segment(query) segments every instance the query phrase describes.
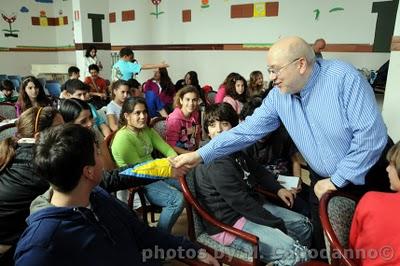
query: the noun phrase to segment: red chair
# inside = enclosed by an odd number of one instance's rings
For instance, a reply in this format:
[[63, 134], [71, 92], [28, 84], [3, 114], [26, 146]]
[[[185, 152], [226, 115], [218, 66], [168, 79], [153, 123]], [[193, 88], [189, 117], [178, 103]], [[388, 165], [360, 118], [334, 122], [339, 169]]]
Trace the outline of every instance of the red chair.
[[330, 256], [330, 261], [331, 265], [357, 266], [356, 261], [347, 256], [349, 252], [345, 252], [346, 248], [348, 251], [349, 247], [348, 242], [351, 224], [358, 199], [351, 195], [349, 195], [339, 191], [332, 191], [324, 194], [321, 199], [319, 205], [319, 209], [320, 217], [325, 237], [326, 237], [326, 247]]

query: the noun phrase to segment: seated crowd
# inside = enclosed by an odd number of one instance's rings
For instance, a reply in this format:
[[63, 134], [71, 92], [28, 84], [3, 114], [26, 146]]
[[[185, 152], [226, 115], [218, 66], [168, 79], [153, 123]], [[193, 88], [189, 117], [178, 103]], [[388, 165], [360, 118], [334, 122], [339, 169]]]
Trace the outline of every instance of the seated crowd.
[[[185, 200], [177, 177], [184, 174], [195, 180], [197, 199], [210, 215], [223, 223], [259, 237], [259, 258], [263, 263], [273, 265], [292, 265], [309, 260], [310, 249], [320, 249], [318, 242], [322, 235], [316, 226], [312, 214], [313, 203], [309, 200], [314, 192], [314, 183], [310, 186], [304, 183], [294, 188], [285, 188], [277, 180], [279, 175], [302, 176], [301, 164], [305, 163], [298, 148], [283, 123], [277, 124], [275, 129], [253, 144], [203, 164], [191, 167], [175, 167], [172, 157], [197, 151], [205, 141], [224, 135], [233, 128], [252, 118], [253, 112], [268, 101], [270, 92], [276, 90], [271, 83], [267, 85], [261, 72], [256, 70], [251, 73], [248, 81], [238, 73], [229, 73], [219, 88], [213, 101], [207, 97], [208, 89], [201, 87], [197, 73], [191, 70], [174, 85], [167, 71], [168, 64], [141, 64], [133, 58], [133, 51], [124, 47], [120, 52], [120, 59], [112, 68], [111, 83], [99, 75], [102, 67], [96, 56], [96, 47], [90, 47], [86, 54], [84, 83], [79, 79], [80, 71], [76, 66], [69, 69], [69, 78], [64, 84], [59, 98], [49, 97], [36, 76], [24, 77], [18, 92], [11, 81], [5, 80], [0, 81], [0, 101], [15, 104], [17, 120], [15, 136], [0, 140], [0, 265], [73, 265], [124, 265], [128, 262], [132, 265], [160, 265], [165, 258], [145, 257], [146, 250], [152, 250], [156, 247], [167, 250], [193, 250], [195, 256], [188, 259], [197, 259], [207, 264], [219, 265], [216, 259], [199, 246], [183, 237], [172, 236], [172, 228], [185, 207]], [[395, 224], [388, 218], [389, 208], [395, 210], [398, 193], [369, 192], [360, 202], [355, 214], [350, 237], [350, 247], [356, 249], [383, 247], [387, 238], [378, 239], [383, 235], [388, 236], [388, 243], [395, 248], [399, 246], [400, 240], [389, 237], [391, 230], [395, 231]], [[124, 170], [157, 158], [167, 158], [171, 161], [172, 177], [141, 185], [147, 202], [160, 208], [161, 212], [155, 227], [142, 223], [136, 213], [137, 204], [132, 211], [127, 207], [128, 189], [139, 186], [135, 180], [120, 173]], [[205, 222], [206, 233], [215, 241], [225, 246], [245, 251], [252, 248], [247, 242]], [[392, 191], [400, 191], [400, 147], [397, 143], [388, 154], [389, 165], [387, 169]], [[154, 75], [141, 85], [135, 78], [142, 69], [154, 69]], [[158, 132], [149, 124], [156, 119], [165, 120], [165, 132]], [[273, 202], [258, 193], [260, 188], [276, 196]], [[278, 77], [280, 71], [294, 62], [269, 75]], [[393, 260], [400, 261], [400, 255], [396, 254]], [[371, 230], [373, 236], [367, 236], [366, 230]]]

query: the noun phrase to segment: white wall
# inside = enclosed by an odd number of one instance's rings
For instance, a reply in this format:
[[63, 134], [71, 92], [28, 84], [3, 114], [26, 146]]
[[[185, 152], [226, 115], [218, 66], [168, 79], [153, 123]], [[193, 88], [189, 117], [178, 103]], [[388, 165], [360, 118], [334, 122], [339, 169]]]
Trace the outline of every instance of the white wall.
[[[382, 111], [385, 122], [388, 127], [389, 134], [394, 140], [396, 142], [400, 140], [400, 107], [399, 103], [400, 97], [400, 77], [399, 73], [400, 67], [400, 51], [393, 51], [390, 56], [390, 63], [389, 67], [388, 78], [386, 86], [383, 107], [383, 111]], [[400, 37], [400, 9], [398, 9], [397, 14], [395, 28], [394, 32], [394, 36]]]

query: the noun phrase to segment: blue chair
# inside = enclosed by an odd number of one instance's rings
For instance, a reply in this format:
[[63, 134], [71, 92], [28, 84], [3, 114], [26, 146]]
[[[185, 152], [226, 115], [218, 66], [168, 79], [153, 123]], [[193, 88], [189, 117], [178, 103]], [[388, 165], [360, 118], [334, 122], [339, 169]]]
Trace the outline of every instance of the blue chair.
[[22, 81], [22, 77], [19, 75], [8, 75], [8, 79], [15, 79], [19, 80], [19, 83], [23, 82]]
[[5, 74], [0, 74], [0, 81], [7, 79], [8, 79], [8, 76]]
[[47, 88], [48, 91], [50, 95], [55, 97], [59, 97], [61, 92], [61, 84], [57, 82], [53, 82], [51, 83], [46, 83], [45, 88]]
[[46, 79], [42, 78], [37, 78], [40, 83], [41, 84], [44, 89], [46, 85]]
[[8, 76], [9, 79], [13, 84], [17, 92], [19, 92], [20, 87], [21, 83], [21, 81], [15, 78], [9, 78], [12, 76]]

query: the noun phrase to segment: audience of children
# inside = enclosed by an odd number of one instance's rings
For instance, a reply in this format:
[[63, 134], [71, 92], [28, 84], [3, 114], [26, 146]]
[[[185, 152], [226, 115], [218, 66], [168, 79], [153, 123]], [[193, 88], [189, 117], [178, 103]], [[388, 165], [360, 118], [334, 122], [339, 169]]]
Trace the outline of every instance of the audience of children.
[[242, 108], [247, 99], [247, 83], [245, 79], [240, 75], [236, 74], [227, 82], [226, 95], [223, 100], [223, 102], [226, 102], [230, 104], [239, 115], [240, 113]]
[[115, 81], [119, 79], [128, 80], [135, 77], [142, 69], [150, 69], [165, 68], [170, 65], [164, 63], [156, 64], [147, 64], [141, 65], [134, 59], [134, 55], [132, 50], [127, 47], [123, 47], [119, 53], [120, 59], [113, 65], [112, 70], [112, 74], [111, 81]]
[[175, 109], [168, 117], [166, 123], [166, 142], [179, 154], [185, 153], [189, 151], [193, 151], [198, 149], [201, 138], [201, 131], [200, 118], [198, 110], [199, 92], [197, 88], [191, 85], [187, 85], [176, 93], [174, 104]]
[[[120, 128], [115, 135], [111, 145], [111, 151], [116, 163], [120, 167], [129, 164], [135, 164], [145, 162], [153, 159], [152, 154], [154, 148], [165, 156], [170, 157], [178, 155], [161, 137], [154, 129], [148, 127], [148, 117], [145, 99], [138, 97], [127, 98], [123, 105], [119, 121]], [[170, 232], [172, 227], [183, 210], [184, 202], [179, 183], [176, 179], [167, 179], [144, 186], [145, 195], [150, 203], [163, 207], [157, 226], [167, 232]], [[124, 199], [125, 195], [120, 192], [120, 198]]]
[[0, 103], [4, 102], [11, 103], [15, 103], [18, 99], [18, 94], [14, 87], [14, 85], [10, 80], [6, 79], [0, 81]]
[[90, 73], [89, 66], [93, 64], [97, 65], [99, 69], [98, 72], [103, 69], [102, 63], [101, 62], [97, 57], [97, 49], [95, 46], [91, 45], [86, 49], [84, 60], [85, 62], [84, 73], [84, 77], [86, 77], [90, 75]]
[[[195, 178], [195, 182], [197, 197], [200, 202], [217, 220], [241, 230], [251, 233], [259, 237], [260, 256], [263, 262], [278, 265], [294, 265], [299, 262], [307, 260], [312, 228], [310, 221], [306, 217], [285, 208], [279, 207], [267, 201], [255, 192], [254, 187], [258, 184], [264, 189], [276, 194], [288, 207], [292, 207], [294, 202], [294, 192], [284, 189], [266, 169], [249, 158], [241, 151], [234, 154], [217, 159], [206, 165], [199, 165], [189, 174], [189, 178]], [[204, 129], [211, 139], [215, 137], [222, 132], [230, 129], [238, 124], [238, 117], [234, 109], [227, 102], [209, 106], [206, 110], [204, 121]], [[225, 245], [249, 252], [254, 248], [245, 241], [215, 227], [206, 222], [205, 226], [208, 233], [216, 241]]]
[[[169, 114], [172, 110], [173, 97], [175, 96], [175, 89], [170, 77], [166, 68], [160, 68], [154, 71], [154, 76], [150, 79], [143, 85], [143, 89], [147, 99], [147, 97], [155, 98], [153, 96], [159, 97], [163, 105], [163, 109]], [[150, 91], [154, 92], [154, 96], [150, 95], [148, 96], [146, 95]], [[157, 110], [163, 117], [165, 115], [161, 108], [161, 112]], [[156, 104], [152, 103], [152, 106], [161, 107]], [[159, 100], [155, 99], [153, 100], [156, 102]]]
[[23, 79], [20, 87], [18, 99], [15, 105], [16, 109], [17, 116], [18, 118], [21, 114], [23, 112], [31, 107], [39, 106], [47, 106], [51, 105], [51, 101], [45, 94], [44, 89], [38, 79], [33, 76], [28, 76]]
[[129, 96], [129, 83], [123, 80], [119, 80], [114, 82], [111, 85], [111, 89], [112, 101], [107, 105], [106, 112], [107, 120], [108, 124], [112, 131], [116, 131], [118, 128], [118, 123], [122, 106], [125, 101]]
[[40, 176], [51, 184], [51, 188], [44, 194], [36, 198], [32, 203], [31, 214], [27, 220], [28, 226], [18, 243], [15, 254], [16, 265], [54, 265], [58, 264], [73, 265], [123, 265], [127, 263], [134, 265], [161, 265], [161, 260], [155, 256], [149, 261], [145, 261], [143, 250], [158, 248], [167, 251], [172, 249], [176, 251], [180, 250], [187, 251], [191, 249], [203, 263], [218, 265], [217, 260], [193, 243], [181, 237], [177, 237], [143, 225], [138, 219], [136, 215], [114, 197], [98, 186], [101, 180], [102, 162], [94, 135], [91, 131], [78, 125], [66, 124], [49, 130], [42, 134], [36, 147], [34, 164]]

